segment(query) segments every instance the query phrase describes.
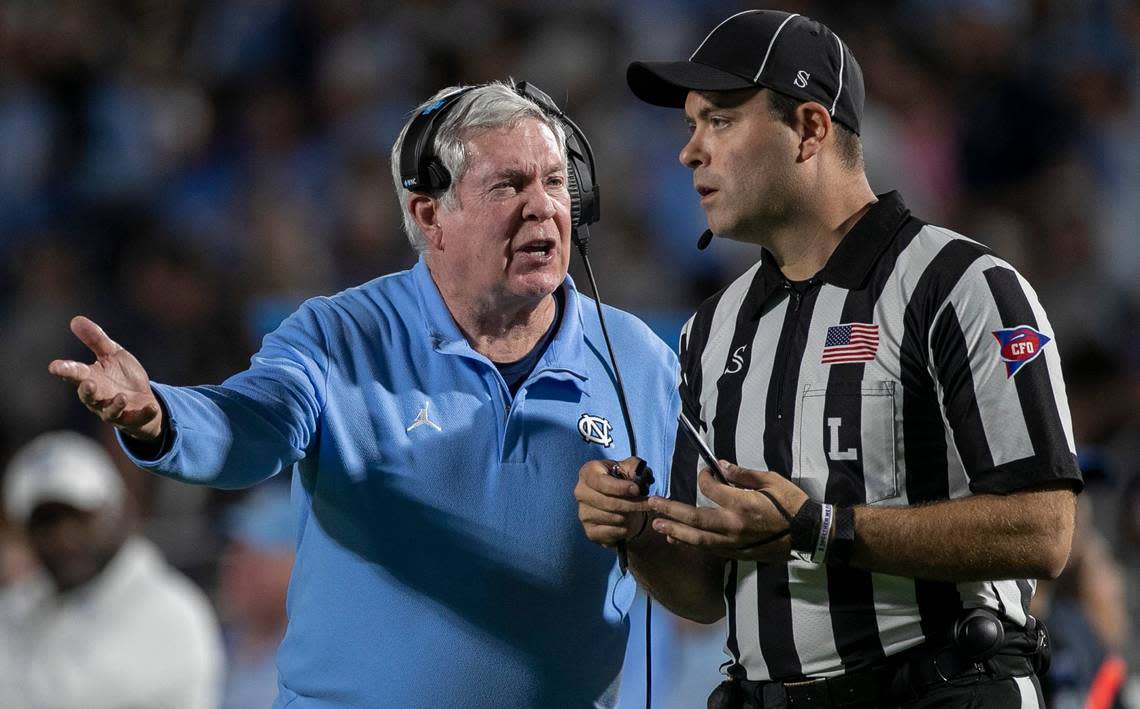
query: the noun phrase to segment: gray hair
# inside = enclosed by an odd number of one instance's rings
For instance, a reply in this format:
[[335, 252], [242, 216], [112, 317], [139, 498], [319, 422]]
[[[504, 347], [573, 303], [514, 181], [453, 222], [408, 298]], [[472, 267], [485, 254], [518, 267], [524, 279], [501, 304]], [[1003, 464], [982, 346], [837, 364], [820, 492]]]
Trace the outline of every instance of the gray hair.
[[[534, 118], [543, 122], [554, 134], [559, 146], [562, 160], [566, 161], [565, 130], [559, 120], [545, 113], [539, 105], [529, 98], [521, 95], [508, 83], [497, 81], [471, 89], [457, 100], [436, 132], [431, 150], [440, 160], [452, 178], [448, 187], [436, 196], [445, 207], [452, 208], [458, 204], [456, 186], [468, 167], [469, 152], [465, 143], [473, 129], [515, 127], [525, 119]], [[412, 246], [420, 253], [427, 248], [426, 238], [413, 219], [408, 203], [409, 191], [403, 186], [400, 171], [400, 156], [407, 131], [414, 118], [429, 105], [440, 98], [462, 88], [454, 86], [442, 89], [415, 109], [402, 129], [391, 151], [391, 167], [395, 188], [402, 213], [404, 229]]]

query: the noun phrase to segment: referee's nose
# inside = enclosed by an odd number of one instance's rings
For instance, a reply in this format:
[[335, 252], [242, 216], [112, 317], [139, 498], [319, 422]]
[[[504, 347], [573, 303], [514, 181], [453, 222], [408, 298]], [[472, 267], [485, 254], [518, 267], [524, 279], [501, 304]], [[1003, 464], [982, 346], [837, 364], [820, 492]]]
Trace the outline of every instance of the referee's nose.
[[679, 153], [678, 158], [682, 165], [692, 169], [708, 164], [708, 154], [705, 144], [705, 132], [708, 128], [708, 119], [700, 115], [700, 102], [708, 102], [700, 94], [691, 91], [686, 99], [685, 112], [687, 121], [690, 127], [690, 137]]
[[698, 126], [693, 132], [688, 140], [681, 150], [678, 157], [680, 162], [687, 167], [694, 170], [699, 167], [707, 164], [707, 154], [702, 143], [701, 130]]

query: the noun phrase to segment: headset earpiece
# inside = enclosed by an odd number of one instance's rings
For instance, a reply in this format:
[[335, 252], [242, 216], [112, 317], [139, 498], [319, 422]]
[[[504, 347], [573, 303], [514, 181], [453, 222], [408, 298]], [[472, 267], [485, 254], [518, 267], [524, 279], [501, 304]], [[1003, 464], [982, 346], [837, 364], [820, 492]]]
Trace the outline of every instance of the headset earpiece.
[[582, 211], [582, 197], [580, 189], [580, 182], [577, 175], [577, 169], [574, 167], [573, 162], [568, 160], [567, 169], [567, 184], [570, 200], [571, 224], [575, 230], [580, 224]]
[[475, 86], [461, 88], [437, 99], [420, 110], [413, 118], [405, 134], [400, 157], [401, 185], [409, 191], [430, 194], [445, 190], [450, 184], [452, 178], [432, 149], [436, 134], [453, 105]]
[[570, 192], [572, 225], [575, 230], [579, 227], [597, 222], [600, 216], [598, 187], [595, 182], [592, 154], [584, 154], [578, 146], [583, 145], [588, 152], [589, 147], [577, 126], [571, 123], [568, 118], [562, 117], [567, 130], [567, 164], [568, 186]]

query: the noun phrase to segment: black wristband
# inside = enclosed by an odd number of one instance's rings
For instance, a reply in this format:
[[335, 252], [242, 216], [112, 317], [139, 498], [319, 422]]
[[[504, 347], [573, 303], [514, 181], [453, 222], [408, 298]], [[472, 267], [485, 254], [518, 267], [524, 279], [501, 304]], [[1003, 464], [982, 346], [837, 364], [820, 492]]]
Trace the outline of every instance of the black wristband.
[[855, 544], [855, 524], [853, 507], [837, 507], [835, 518], [834, 535], [829, 543], [826, 563], [830, 565], [844, 567], [849, 565], [853, 555]]
[[792, 551], [811, 556], [816, 550], [822, 517], [823, 508], [821, 504], [808, 498], [800, 508], [790, 522], [791, 544]]

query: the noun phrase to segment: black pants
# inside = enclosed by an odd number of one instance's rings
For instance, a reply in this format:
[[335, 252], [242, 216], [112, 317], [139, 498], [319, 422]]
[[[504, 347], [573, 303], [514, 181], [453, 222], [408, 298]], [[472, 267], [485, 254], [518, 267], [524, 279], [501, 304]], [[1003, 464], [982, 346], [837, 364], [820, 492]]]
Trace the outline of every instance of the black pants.
[[[1020, 709], [1024, 707], [1031, 709], [1045, 709], [1040, 686], [1035, 674], [1024, 677], [1009, 677], [998, 679], [983, 676], [967, 680], [955, 680], [950, 683], [942, 683], [929, 686], [918, 699], [903, 703], [869, 706], [862, 709]], [[765, 704], [746, 697], [740, 709], [796, 709], [778, 701]]]
[[1027, 677], [996, 679], [985, 678], [974, 683], [959, 686], [955, 684], [945, 684], [932, 686], [925, 697], [904, 705], [900, 705], [898, 709], [1018, 709], [1023, 706], [1040, 709], [1045, 709], [1040, 685], [1035, 674]]

